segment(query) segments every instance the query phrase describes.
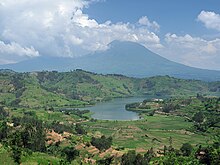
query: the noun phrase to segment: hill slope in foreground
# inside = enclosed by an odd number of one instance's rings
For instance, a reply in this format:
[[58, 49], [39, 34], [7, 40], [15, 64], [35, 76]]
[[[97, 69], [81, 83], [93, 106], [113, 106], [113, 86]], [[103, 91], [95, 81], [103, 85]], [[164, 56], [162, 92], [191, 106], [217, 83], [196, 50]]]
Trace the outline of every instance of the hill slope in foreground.
[[[161, 76], [141, 79], [131, 78], [120, 75], [104, 75], [96, 74], [80, 70], [62, 73], [56, 72], [42, 72], [18, 73], [8, 70], [0, 70], [0, 164], [40, 164], [44, 165], [53, 164], [136, 164], [161, 164], [170, 164], [170, 162], [175, 162], [175, 164], [197, 164], [219, 164], [220, 142], [219, 134], [220, 122], [219, 117], [220, 101], [220, 97], [203, 97], [201, 94], [196, 97], [185, 97], [188, 95], [196, 95], [196, 93], [219, 94], [219, 90], [220, 82], [215, 82], [211, 83], [199, 81], [178, 79], [166, 76]], [[91, 119], [89, 110], [82, 110], [63, 108], [64, 107], [70, 107], [83, 106], [92, 103], [96, 101], [109, 99], [115, 97], [124, 97], [142, 94], [152, 94], [160, 96], [168, 95], [175, 96], [180, 95], [187, 98], [170, 98], [163, 101], [151, 100], [143, 100], [143, 102], [130, 104], [129, 107], [138, 112], [142, 119], [133, 121], [112, 121]]]
[[171, 96], [183, 96], [196, 95], [196, 93], [219, 95], [220, 87], [220, 82], [205, 82], [197, 80], [187, 80], [174, 78], [167, 76], [161, 76], [146, 78], [131, 78], [121, 75], [103, 75], [79, 70], [68, 72], [47, 72], [49, 71], [39, 72], [19, 73], [8, 70], [0, 70], [0, 103], [11, 106], [16, 106], [36, 108], [45, 106], [49, 107], [53, 106], [58, 107], [68, 106], [69, 107], [84, 106], [88, 104], [92, 104], [98, 101], [102, 101], [118, 97], [127, 97], [141, 95]]
[[99, 52], [95, 52], [91, 54], [81, 57], [73, 58], [49, 57], [41, 57], [35, 58], [15, 64], [1, 65], [0, 68], [10, 69], [23, 72], [30, 71], [54, 70], [61, 71], [67, 71], [71, 70], [78, 69], [88, 70], [96, 73], [109, 74], [122, 74], [127, 76], [143, 78], [144, 77], [148, 77], [160, 75], [162, 76], [167, 75], [174, 77], [188, 79], [195, 79], [209, 81], [220, 81], [220, 71], [217, 71], [201, 69], [191, 67], [168, 60], [152, 52], [141, 45], [133, 42], [128, 42], [114, 41], [109, 44], [109, 49]]

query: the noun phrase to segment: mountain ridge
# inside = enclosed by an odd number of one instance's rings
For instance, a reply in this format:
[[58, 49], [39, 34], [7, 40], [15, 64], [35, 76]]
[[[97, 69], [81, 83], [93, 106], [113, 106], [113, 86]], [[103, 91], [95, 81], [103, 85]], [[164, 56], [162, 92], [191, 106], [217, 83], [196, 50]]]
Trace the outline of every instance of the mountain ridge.
[[177, 63], [169, 60], [149, 50], [140, 44], [128, 41], [113, 41], [108, 45], [108, 49], [104, 51], [100, 51], [94, 52], [85, 56], [74, 58], [50, 57], [40, 57], [25, 61], [15, 64], [4, 65], [0, 65], [0, 68], [11, 69], [16, 71], [20, 71], [24, 72], [29, 71], [55, 70], [60, 71], [67, 71], [77, 69], [81, 69], [86, 70], [97, 73], [108, 74], [120, 74], [125, 75], [131, 77], [139, 77], [139, 78], [155, 76], [160, 75], [162, 76], [167, 75], [179, 78], [190, 79], [195, 79], [209, 81], [220, 81], [220, 71], [211, 70], [196, 68]]

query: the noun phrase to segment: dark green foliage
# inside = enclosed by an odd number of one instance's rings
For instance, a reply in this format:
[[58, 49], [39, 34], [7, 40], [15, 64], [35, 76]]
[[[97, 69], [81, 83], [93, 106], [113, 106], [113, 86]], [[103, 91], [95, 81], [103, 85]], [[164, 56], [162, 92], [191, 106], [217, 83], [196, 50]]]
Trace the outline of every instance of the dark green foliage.
[[151, 107], [149, 105], [137, 103], [132, 103], [130, 104], [126, 104], [125, 107], [127, 110], [138, 109], [150, 109]]
[[[11, 85], [12, 83], [16, 90], [17, 89], [18, 90], [23, 88], [25, 86], [23, 80], [24, 80], [25, 72], [24, 74], [20, 73], [15, 73], [17, 74], [13, 74], [11, 77]], [[10, 72], [9, 75], [11, 75]]]
[[22, 132], [17, 130], [18, 131], [13, 132], [9, 137], [9, 143], [11, 146], [22, 147], [23, 147], [25, 142], [26, 142], [26, 139], [24, 139]]
[[105, 150], [111, 147], [112, 143], [112, 137], [108, 137], [107, 139], [104, 135], [100, 138], [98, 138], [92, 137], [91, 144], [100, 150]]
[[69, 147], [65, 147], [62, 151], [62, 155], [64, 155], [65, 156], [67, 161], [70, 162], [76, 158], [78, 155], [79, 157], [79, 151], [77, 150], [73, 147], [67, 146]]
[[0, 106], [0, 120], [2, 120], [9, 116], [9, 112], [6, 111], [3, 106]]
[[130, 103], [132, 104], [127, 104], [126, 103], [125, 108], [129, 110], [130, 109], [134, 109], [138, 107], [139, 107], [139, 103]]
[[21, 124], [21, 119], [23, 118], [12, 116], [12, 121], [15, 127], [16, 127]]
[[195, 113], [193, 117], [192, 118], [195, 122], [200, 123], [202, 123], [204, 120], [204, 116], [202, 112], [200, 111], [196, 113]]
[[134, 165], [132, 164], [139, 165], [148, 165], [153, 157], [154, 157], [154, 153], [152, 147], [151, 149], [147, 151], [148, 152], [144, 154], [144, 156], [139, 153], [137, 155], [136, 152], [133, 150], [128, 151], [128, 153], [124, 154], [121, 159], [121, 164], [124, 165]]
[[60, 143], [60, 141], [59, 141], [54, 144], [50, 144], [52, 145], [47, 146], [47, 153], [54, 155], [59, 155], [60, 154], [62, 150], [60, 146], [61, 141]]
[[11, 130], [7, 129], [7, 135], [8, 133], [7, 140], [6, 142], [5, 140], [5, 144], [10, 146], [11, 148], [11, 156], [16, 164], [20, 164], [21, 163], [21, 159], [22, 151], [23, 143], [22, 134], [20, 130]]
[[10, 140], [10, 144], [13, 145], [26, 148], [31, 150], [34, 151], [38, 151], [42, 152], [46, 150], [45, 145], [46, 135], [44, 127], [42, 121], [38, 120], [35, 116], [26, 115], [22, 118], [14, 118], [12, 119], [18, 123], [15, 124], [21, 126], [18, 128], [16, 128], [16, 130], [11, 132], [9, 142]]
[[178, 150], [174, 149], [170, 150], [169, 149], [164, 147], [164, 156], [160, 158], [159, 164], [168, 165], [184, 164], [195, 165], [203, 164], [212, 165], [216, 165], [220, 164], [220, 139], [218, 135], [217, 137], [213, 143], [205, 147], [199, 146], [196, 151], [197, 152], [193, 152], [193, 150], [192, 146], [188, 143], [183, 144], [181, 148], [180, 149], [182, 153], [181, 155]]
[[67, 115], [71, 115], [72, 114], [80, 117], [81, 118], [85, 118], [85, 116], [82, 116], [85, 114], [91, 112], [89, 110], [85, 110], [73, 109], [61, 109], [60, 112], [62, 112]]
[[171, 153], [167, 153], [166, 156], [161, 157], [158, 164], [169, 165], [186, 165], [184, 164], [191, 165], [198, 165], [200, 164], [198, 160], [194, 157], [188, 157], [176, 155], [176, 153], [174, 152], [169, 152]]
[[129, 151], [127, 152], [129, 153], [124, 154], [121, 159], [121, 164], [124, 165], [134, 165], [135, 164], [136, 156], [136, 152], [133, 150]]
[[155, 158], [155, 155], [153, 149], [154, 148], [152, 148], [148, 150], [147, 153], [144, 154], [144, 161], [143, 159], [144, 164], [149, 164], [149, 163], [154, 156]]
[[12, 146], [12, 158], [14, 159], [15, 163], [20, 164], [21, 162], [21, 157], [22, 153], [21, 148], [16, 146]]
[[78, 133], [76, 134], [81, 134], [82, 135], [88, 133], [86, 131], [81, 124], [76, 124], [75, 131]]
[[155, 112], [155, 110], [152, 111], [147, 114], [150, 116], [154, 116]]
[[220, 163], [220, 137], [218, 134], [215, 139], [213, 143], [210, 145], [206, 147], [199, 146], [198, 151], [197, 149], [196, 156], [198, 160], [199, 158], [200, 163], [210, 165], [219, 165]]
[[25, 147], [32, 150], [33, 151], [45, 151], [45, 131], [43, 126], [42, 125], [42, 121], [41, 123], [40, 121], [35, 124], [37, 125], [31, 124], [26, 124], [23, 133], [22, 131], [22, 135], [24, 146]]
[[98, 159], [97, 164], [102, 165], [111, 165], [113, 161], [114, 157], [115, 156], [111, 156], [109, 157], [108, 157], [104, 159], [99, 160]]
[[9, 127], [8, 129], [7, 122], [6, 121], [2, 121], [4, 122], [0, 123], [0, 141], [1, 141], [6, 138], [7, 138], [8, 134]]
[[[143, 156], [141, 154], [137, 154], [135, 160], [134, 164], [137, 165], [143, 165], [144, 164], [143, 160], [144, 162]], [[147, 164], [146, 163], [146, 165], [147, 165]]]
[[165, 103], [162, 108], [162, 111], [166, 113], [168, 113], [172, 111], [174, 111], [180, 107], [176, 104], [172, 103]]
[[185, 156], [189, 156], [192, 152], [193, 148], [191, 144], [187, 143], [184, 143], [180, 149], [184, 157]]
[[60, 124], [60, 122], [56, 121], [51, 122], [53, 123], [49, 123], [45, 124], [45, 127], [48, 129], [53, 130], [58, 133], [61, 134], [64, 132], [66, 132], [73, 133], [74, 131], [73, 127], [75, 126], [72, 125]]

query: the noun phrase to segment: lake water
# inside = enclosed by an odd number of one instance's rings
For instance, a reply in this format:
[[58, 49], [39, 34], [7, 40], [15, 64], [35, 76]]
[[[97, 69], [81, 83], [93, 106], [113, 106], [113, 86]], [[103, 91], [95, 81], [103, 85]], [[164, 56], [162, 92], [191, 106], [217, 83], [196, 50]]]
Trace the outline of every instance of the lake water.
[[138, 120], [139, 118], [138, 114], [134, 112], [130, 111], [128, 111], [125, 109], [125, 105], [129, 103], [137, 102], [141, 102], [145, 99], [150, 98], [148, 97], [132, 97], [130, 98], [120, 98], [114, 99], [110, 101], [99, 103], [98, 102], [95, 106], [83, 108], [79, 108], [81, 109], [87, 109], [94, 113], [92, 116], [94, 119], [109, 120]]

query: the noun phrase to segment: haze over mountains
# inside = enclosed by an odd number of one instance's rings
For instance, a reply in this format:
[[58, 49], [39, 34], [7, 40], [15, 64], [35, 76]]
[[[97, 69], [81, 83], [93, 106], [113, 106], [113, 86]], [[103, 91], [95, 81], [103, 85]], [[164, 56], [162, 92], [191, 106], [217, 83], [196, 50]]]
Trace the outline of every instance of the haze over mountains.
[[93, 72], [107, 74], [122, 74], [127, 76], [136, 77], [146, 77], [160, 75], [167, 75], [179, 78], [190, 79], [194, 79], [210, 81], [220, 81], [220, 71], [217, 71], [201, 69], [191, 67], [168, 60], [154, 53], [147, 49], [143, 46], [139, 44], [132, 42], [113, 41], [113, 42], [109, 44], [109, 49], [105, 51], [99, 52], [95, 52], [86, 56], [75, 58], [49, 57], [39, 57], [35, 58], [15, 64], [1, 65], [0, 66], [1, 69], [11, 69], [17, 71], [25, 72], [30, 71], [52, 70], [63, 71], [67, 71], [76, 69], [80, 69], [87, 70]]

